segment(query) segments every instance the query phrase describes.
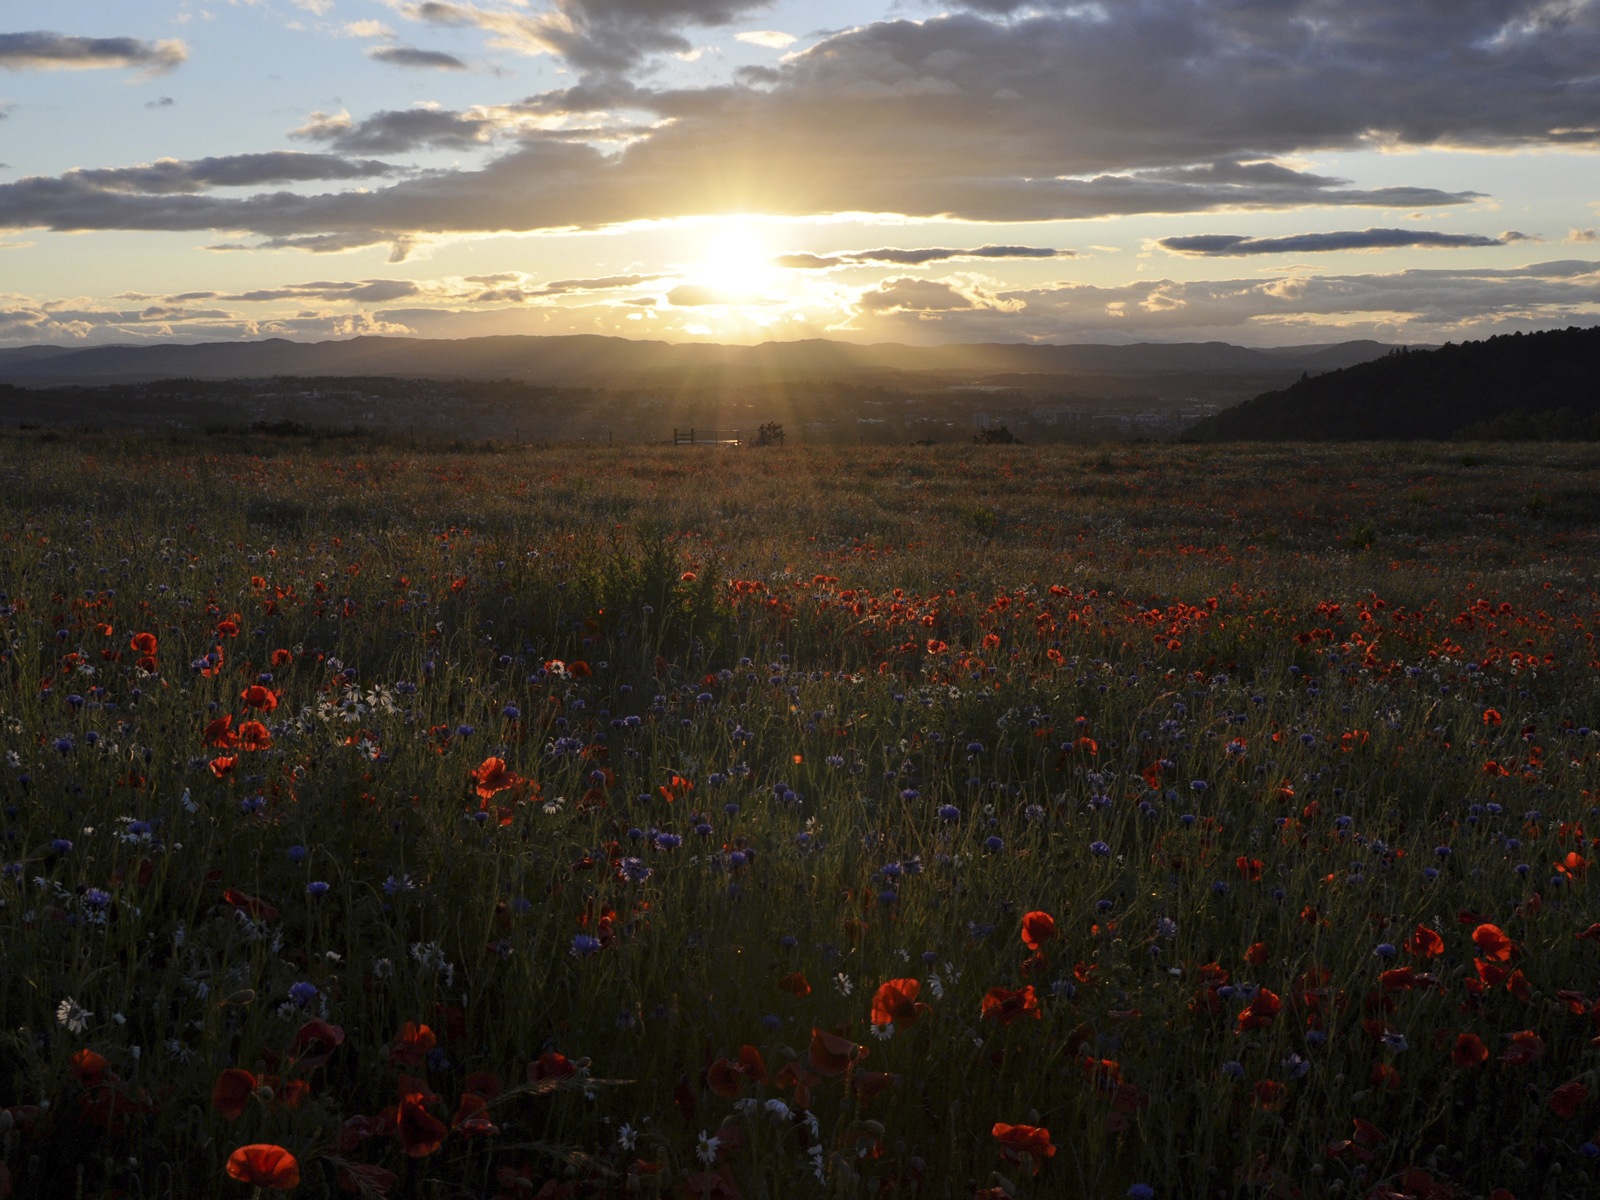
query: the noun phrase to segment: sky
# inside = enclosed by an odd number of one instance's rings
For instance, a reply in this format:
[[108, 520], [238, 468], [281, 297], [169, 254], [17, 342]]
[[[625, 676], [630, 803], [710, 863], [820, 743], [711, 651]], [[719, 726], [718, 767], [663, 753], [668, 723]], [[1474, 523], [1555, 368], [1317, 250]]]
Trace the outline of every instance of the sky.
[[675, 341], [753, 342], [822, 337], [868, 342], [1231, 342], [1262, 347], [1371, 338], [1411, 346], [1600, 321], [1600, 0], [888, 0], [6, 0], [0, 8], [0, 347], [254, 339], [593, 333]]

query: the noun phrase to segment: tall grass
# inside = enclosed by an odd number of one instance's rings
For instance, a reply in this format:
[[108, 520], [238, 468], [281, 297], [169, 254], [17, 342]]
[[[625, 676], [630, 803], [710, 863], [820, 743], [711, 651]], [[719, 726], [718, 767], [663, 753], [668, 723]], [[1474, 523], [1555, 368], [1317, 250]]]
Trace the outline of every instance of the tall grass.
[[[1256, 448], [744, 450], [509, 449], [449, 454], [262, 441], [210, 458], [158, 440], [0, 440], [0, 783], [5, 805], [0, 898], [0, 1153], [17, 1196], [248, 1196], [223, 1167], [238, 1146], [273, 1143], [296, 1156], [300, 1195], [335, 1195], [344, 1183], [397, 1196], [714, 1195], [1121, 1196], [1426, 1194], [1580, 1196], [1592, 1189], [1595, 1125], [1593, 1078], [1598, 914], [1588, 867], [1595, 821], [1597, 455], [1586, 449]], [[927, 1011], [875, 1029], [873, 993], [889, 979], [915, 979]], [[1055, 1154], [1004, 1152], [996, 1123], [1047, 1128]], [[323, 1064], [296, 1037], [313, 1017], [344, 1032]], [[1029, 988], [1036, 1010], [1005, 1024], [992, 990]], [[213, 1092], [230, 1068], [251, 1074], [237, 1113]], [[1023, 946], [1024, 914], [1053, 915], [1055, 940]], [[1463, 1034], [1482, 1039], [1485, 1064], [1452, 1059]], [[814, 1030], [861, 1048], [837, 1065]], [[1497, 960], [1486, 925], [1512, 941]]]

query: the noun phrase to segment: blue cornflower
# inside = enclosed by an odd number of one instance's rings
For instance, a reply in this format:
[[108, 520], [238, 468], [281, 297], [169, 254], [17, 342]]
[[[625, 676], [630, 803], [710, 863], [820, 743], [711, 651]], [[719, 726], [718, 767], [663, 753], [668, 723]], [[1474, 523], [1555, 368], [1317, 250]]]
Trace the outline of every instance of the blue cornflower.
[[570, 952], [575, 957], [582, 957], [592, 955], [599, 952], [602, 947], [599, 938], [584, 934], [578, 934], [573, 937]]
[[312, 983], [305, 981], [299, 981], [289, 987], [289, 998], [299, 1007], [303, 1008], [320, 995], [320, 990]]

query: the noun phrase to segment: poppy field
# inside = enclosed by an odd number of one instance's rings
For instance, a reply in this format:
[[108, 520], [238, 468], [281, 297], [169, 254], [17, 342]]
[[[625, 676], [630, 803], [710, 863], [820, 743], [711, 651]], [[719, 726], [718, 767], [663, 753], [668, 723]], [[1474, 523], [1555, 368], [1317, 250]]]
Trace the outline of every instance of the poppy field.
[[0, 435], [0, 1194], [21, 1197], [928, 1197], [1582, 1197], [1600, 1188], [1600, 911], [1591, 874], [1600, 824], [1600, 451], [1584, 446], [681, 448], [483, 447], [444, 453], [389, 442]]

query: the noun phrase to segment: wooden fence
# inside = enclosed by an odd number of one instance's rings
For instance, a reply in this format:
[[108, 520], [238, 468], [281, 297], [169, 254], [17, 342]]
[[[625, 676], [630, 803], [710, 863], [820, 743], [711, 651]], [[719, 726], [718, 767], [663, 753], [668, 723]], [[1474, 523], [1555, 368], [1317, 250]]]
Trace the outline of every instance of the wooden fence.
[[741, 429], [697, 429], [692, 427], [686, 430], [673, 429], [673, 445], [714, 445], [737, 446], [742, 444]]

